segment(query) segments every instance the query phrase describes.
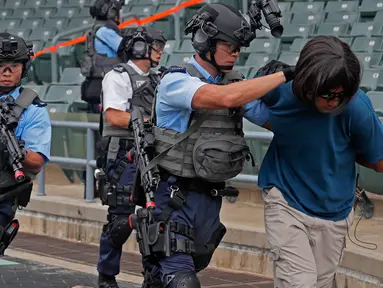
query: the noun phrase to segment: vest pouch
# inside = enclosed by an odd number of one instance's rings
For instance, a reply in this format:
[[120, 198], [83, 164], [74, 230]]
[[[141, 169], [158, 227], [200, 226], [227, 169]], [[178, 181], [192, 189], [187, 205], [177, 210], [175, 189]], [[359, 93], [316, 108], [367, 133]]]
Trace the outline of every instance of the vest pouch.
[[209, 182], [222, 182], [237, 176], [243, 169], [246, 159], [250, 152], [249, 148], [246, 143], [244, 137], [237, 135], [215, 135], [209, 134], [207, 135], [200, 135], [195, 144], [193, 150], [193, 164], [197, 176]]
[[92, 77], [93, 71], [93, 60], [91, 55], [84, 53], [80, 59], [79, 60], [80, 64], [81, 72], [82, 75], [87, 78]]
[[86, 102], [88, 103], [95, 104], [99, 104], [101, 103], [100, 98], [100, 96], [102, 88], [102, 78], [87, 78], [82, 82], [81, 87], [81, 99]]

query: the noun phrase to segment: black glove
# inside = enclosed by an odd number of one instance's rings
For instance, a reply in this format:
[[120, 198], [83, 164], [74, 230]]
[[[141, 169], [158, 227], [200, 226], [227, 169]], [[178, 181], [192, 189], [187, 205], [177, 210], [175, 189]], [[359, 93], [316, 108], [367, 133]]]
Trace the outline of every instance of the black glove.
[[256, 74], [258, 76], [264, 76], [272, 74], [279, 72], [283, 72], [286, 79], [286, 83], [294, 79], [295, 73], [295, 66], [291, 66], [285, 63], [276, 60], [272, 60], [267, 64], [263, 67], [258, 70]]
[[168, 70], [165, 66], [160, 66], [160, 67], [157, 71], [157, 76], [158, 74], [161, 78], [162, 76], [162, 74]]

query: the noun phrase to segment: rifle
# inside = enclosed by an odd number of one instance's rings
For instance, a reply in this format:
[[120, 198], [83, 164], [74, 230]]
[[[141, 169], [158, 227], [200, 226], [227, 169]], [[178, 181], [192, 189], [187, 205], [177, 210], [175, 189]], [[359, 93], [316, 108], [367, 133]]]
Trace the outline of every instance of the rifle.
[[[154, 157], [154, 145], [155, 140], [152, 123], [148, 121], [144, 121], [141, 111], [136, 107], [131, 113], [131, 120], [134, 136], [134, 147], [127, 155], [129, 160], [136, 163], [137, 170], [136, 172], [133, 190], [132, 199], [135, 204], [145, 207], [137, 210], [135, 214], [130, 215], [129, 220], [131, 228], [137, 230], [137, 240], [141, 254], [142, 254], [145, 259], [151, 255], [151, 247], [149, 243], [149, 227], [153, 222], [152, 212], [157, 208], [154, 199], [154, 194], [160, 181], [160, 177], [158, 167], [155, 165], [150, 169], [143, 173], [142, 172], [149, 164]], [[145, 196], [145, 200], [143, 199], [143, 195]]]
[[148, 166], [150, 161], [154, 158], [154, 145], [155, 139], [153, 131], [153, 125], [148, 121], [144, 121], [141, 111], [136, 107], [131, 113], [131, 120], [134, 136], [134, 148], [128, 152], [128, 159], [134, 159], [137, 169], [133, 190], [133, 194], [132, 198], [134, 203], [138, 204], [142, 203], [142, 195], [145, 195], [145, 206], [149, 211], [154, 211], [156, 207], [154, 200], [154, 194], [160, 181], [160, 177], [157, 165], [143, 174], [142, 173], [143, 169]]
[[[14, 131], [18, 124], [18, 119], [13, 115], [11, 110], [8, 105], [13, 105], [11, 104], [0, 103], [0, 145], [8, 155], [2, 152], [0, 156], [0, 164], [3, 164], [8, 157], [8, 165], [12, 167], [14, 180], [16, 181], [17, 185], [13, 185], [10, 189], [6, 188], [7, 192], [0, 195], [0, 203], [8, 199], [13, 199], [14, 197], [29, 191], [29, 194], [21, 197], [16, 201], [17, 205], [26, 206], [30, 199], [30, 194], [33, 185], [31, 181], [25, 181], [26, 179], [24, 172], [23, 162], [25, 157], [23, 152], [24, 146], [24, 142], [19, 143], [14, 133]], [[0, 255], [4, 255], [5, 250], [14, 239], [18, 231], [20, 226], [17, 219], [13, 219], [4, 229], [0, 234]], [[12, 182], [10, 176], [8, 180], [5, 176], [5, 183]]]
[[19, 144], [15, 135], [14, 132], [18, 124], [18, 120], [12, 113], [8, 105], [4, 103], [0, 103], [0, 143], [5, 146], [6, 150], [8, 153], [8, 161], [13, 170], [14, 178], [17, 183], [21, 183], [25, 180], [24, 167], [23, 168], [24, 155], [23, 151], [24, 145], [23, 143]]

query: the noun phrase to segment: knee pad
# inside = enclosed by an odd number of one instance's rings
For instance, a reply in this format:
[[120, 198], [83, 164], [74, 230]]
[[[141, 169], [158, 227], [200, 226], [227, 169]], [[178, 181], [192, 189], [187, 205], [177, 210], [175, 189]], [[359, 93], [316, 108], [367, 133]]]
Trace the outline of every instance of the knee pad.
[[129, 217], [127, 216], [118, 216], [110, 223], [109, 228], [109, 233], [110, 233], [113, 244], [117, 247], [122, 247], [122, 246], [127, 240], [131, 234], [133, 229], [130, 226], [129, 221]]
[[201, 285], [199, 280], [197, 277], [195, 272], [191, 271], [181, 271], [170, 275], [166, 275], [164, 279], [164, 288], [201, 288]]
[[4, 255], [4, 252], [5, 250], [13, 240], [15, 237], [18, 231], [19, 227], [19, 223], [17, 219], [15, 219], [11, 221], [6, 227], [0, 226], [0, 255]]

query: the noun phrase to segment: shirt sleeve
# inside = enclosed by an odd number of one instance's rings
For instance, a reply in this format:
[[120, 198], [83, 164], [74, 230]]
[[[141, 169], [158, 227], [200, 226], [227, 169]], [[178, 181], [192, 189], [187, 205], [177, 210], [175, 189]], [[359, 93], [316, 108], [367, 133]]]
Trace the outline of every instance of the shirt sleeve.
[[117, 34], [117, 32], [112, 29], [105, 27], [101, 27], [101, 28], [97, 30], [96, 35], [97, 38], [103, 42], [107, 43], [107, 47], [108, 46], [117, 53], [119, 46], [121, 42], [122, 38], [121, 36]]
[[[280, 86], [271, 91], [266, 94], [261, 98], [248, 103], [245, 106], [245, 112], [244, 117], [251, 122], [257, 125], [262, 126], [269, 120], [269, 108], [276, 104], [279, 101], [282, 87], [287, 88], [286, 84], [287, 85], [291, 85], [288, 83]], [[258, 78], [261, 76], [257, 76], [253, 78]]]
[[201, 81], [199, 78], [190, 76], [189, 74], [179, 72], [175, 72], [166, 74], [162, 79], [158, 87], [158, 100], [167, 111], [175, 110], [186, 109], [192, 110], [191, 104], [194, 95], [199, 88], [207, 84], [207, 83]]
[[30, 117], [26, 117], [25, 121], [25, 125], [20, 136], [21, 140], [25, 141], [25, 148], [37, 153], [40, 153], [44, 158], [45, 164], [50, 160], [51, 140], [52, 132], [50, 119], [49, 114], [46, 108], [40, 107], [36, 107]]
[[269, 118], [269, 111], [267, 105], [262, 101], [258, 99], [244, 105], [246, 106], [245, 107], [245, 112], [244, 117], [251, 122], [257, 125], [262, 126], [264, 125]]
[[130, 78], [127, 73], [120, 73], [113, 70], [107, 73], [103, 79], [102, 83], [103, 99], [103, 109], [105, 112], [108, 108], [112, 108], [117, 110], [126, 111], [130, 106], [129, 99], [131, 99], [133, 94], [132, 87]]
[[352, 112], [352, 136], [358, 152], [362, 154], [364, 160], [370, 163], [376, 163], [383, 160], [383, 125], [377, 115], [368, 96], [363, 92], [360, 89], [358, 93], [358, 98], [354, 100]]

